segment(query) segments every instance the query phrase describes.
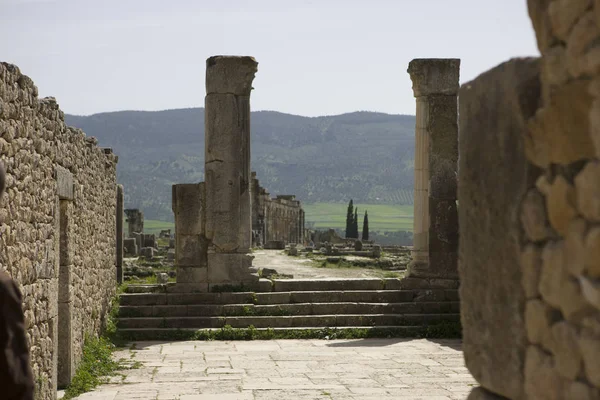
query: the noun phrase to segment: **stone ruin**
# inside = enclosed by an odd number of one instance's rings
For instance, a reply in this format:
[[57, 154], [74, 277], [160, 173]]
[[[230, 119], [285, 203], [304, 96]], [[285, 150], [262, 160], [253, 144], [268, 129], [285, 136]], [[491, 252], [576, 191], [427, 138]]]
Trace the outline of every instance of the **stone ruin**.
[[251, 271], [252, 257], [250, 253], [252, 242], [251, 176], [250, 165], [250, 94], [258, 63], [251, 57], [215, 56], [208, 59], [206, 65], [205, 132], [205, 181], [197, 184], [183, 184], [173, 185], [172, 207], [175, 215], [176, 250], [175, 261], [177, 272], [176, 291], [209, 291], [220, 285], [251, 286], [258, 282], [258, 275]]
[[507, 61], [463, 85], [460, 90], [460, 150], [459, 187], [461, 311], [466, 365], [482, 387], [473, 390], [469, 399], [567, 399], [590, 400], [600, 398], [600, 50], [600, 2], [573, 0], [529, 0], [529, 13], [534, 26], [541, 58], [524, 58]]
[[123, 211], [127, 217], [128, 227], [128, 236], [124, 240], [124, 250], [125, 256], [130, 257], [142, 256], [149, 259], [153, 258], [158, 246], [155, 234], [144, 234], [144, 214], [138, 209], [127, 209]]
[[65, 125], [64, 114], [53, 97], [39, 99], [37, 86], [14, 65], [0, 62], [0, 159], [6, 169], [6, 191], [0, 203], [0, 266], [14, 278], [22, 292], [27, 338], [36, 385], [36, 399], [56, 399], [56, 389], [69, 383], [80, 361], [85, 335], [98, 335], [115, 293], [122, 264], [122, 245], [123, 188], [116, 183], [117, 158], [110, 149], [98, 147], [96, 139], [85, 135], [82, 131]]
[[[459, 88], [459, 59], [417, 59], [408, 65], [417, 104], [415, 163], [415, 244], [407, 278], [399, 282], [402, 289], [434, 287], [448, 289], [459, 287], [466, 365], [481, 386], [472, 390], [469, 400], [534, 399], [600, 399], [600, 107], [599, 4], [586, 0], [529, 0], [529, 10], [542, 58], [514, 59], [491, 70]], [[116, 287], [115, 267], [120, 267], [123, 189], [116, 185], [116, 157], [80, 131], [65, 126], [62, 113], [53, 98], [39, 100], [33, 82], [12, 65], [1, 63], [0, 68], [0, 155], [7, 169], [7, 206], [0, 208], [3, 244], [0, 248], [0, 263], [17, 281], [24, 295], [24, 308], [33, 369], [42, 398], [52, 399], [57, 386], [67, 384], [80, 358], [84, 333], [97, 334]], [[173, 207], [176, 223], [177, 290], [204, 291], [221, 284], [253, 284], [250, 249], [253, 228], [249, 152], [249, 96], [257, 64], [251, 57], [218, 57], [207, 59], [206, 136], [206, 182], [173, 186]], [[456, 101], [459, 93], [460, 125]]]
[[279, 195], [275, 198], [271, 198], [269, 192], [261, 186], [255, 172], [252, 172], [251, 200], [252, 208], [252, 229], [254, 233], [253, 245], [258, 246], [263, 246], [268, 249], [284, 249], [287, 244], [298, 244], [303, 245], [305, 240], [305, 214], [300, 201], [296, 199], [294, 195]]

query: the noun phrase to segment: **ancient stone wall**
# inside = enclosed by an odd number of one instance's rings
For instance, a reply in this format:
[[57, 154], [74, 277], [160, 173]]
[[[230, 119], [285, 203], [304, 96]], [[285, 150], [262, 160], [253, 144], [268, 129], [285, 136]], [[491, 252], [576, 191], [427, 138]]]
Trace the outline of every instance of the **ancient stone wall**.
[[482, 386], [473, 391], [470, 399], [600, 399], [600, 99], [600, 3], [589, 0], [529, 0], [529, 13], [536, 33], [541, 59], [518, 59], [505, 63], [464, 85], [460, 92], [460, 153], [459, 182], [461, 311], [463, 326], [465, 359], [469, 369]]
[[279, 195], [275, 198], [271, 198], [269, 194], [265, 189], [261, 187], [255, 173], [253, 173], [252, 180], [252, 229], [257, 232], [260, 237], [262, 244], [272, 241], [282, 241], [285, 243], [297, 243], [299, 244], [304, 242], [304, 231], [305, 215], [299, 200], [296, 200], [294, 195]]
[[55, 399], [57, 381], [64, 385], [69, 381], [80, 359], [85, 335], [98, 333], [116, 289], [116, 208], [117, 196], [116, 173], [117, 157], [108, 149], [99, 148], [95, 139], [65, 125], [64, 115], [53, 98], [38, 99], [38, 91], [31, 79], [23, 75], [15, 65], [0, 63], [0, 158], [7, 171], [7, 189], [0, 202], [0, 264], [18, 283], [23, 295], [23, 304], [32, 366], [40, 399]]

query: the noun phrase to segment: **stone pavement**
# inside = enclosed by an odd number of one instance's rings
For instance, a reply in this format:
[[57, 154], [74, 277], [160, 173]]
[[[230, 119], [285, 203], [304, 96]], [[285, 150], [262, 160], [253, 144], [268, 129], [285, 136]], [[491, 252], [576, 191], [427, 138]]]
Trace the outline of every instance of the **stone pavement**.
[[365, 339], [361, 340], [294, 340], [211, 342], [194, 341], [180, 342], [137, 342], [128, 350], [118, 351], [114, 356], [143, 362], [142, 368], [123, 371], [124, 376], [111, 377], [111, 383], [100, 386], [96, 391], [81, 395], [78, 400], [167, 399], [191, 400], [304, 399], [421, 399], [436, 400], [465, 399], [476, 382], [465, 368], [459, 340]]

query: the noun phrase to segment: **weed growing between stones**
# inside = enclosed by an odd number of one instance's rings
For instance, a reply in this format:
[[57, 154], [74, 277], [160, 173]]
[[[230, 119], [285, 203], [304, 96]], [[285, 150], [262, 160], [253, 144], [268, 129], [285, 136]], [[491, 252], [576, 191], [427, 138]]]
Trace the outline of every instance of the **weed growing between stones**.
[[210, 329], [194, 331], [190, 330], [154, 331], [149, 332], [147, 338], [140, 333], [130, 334], [123, 331], [122, 338], [129, 340], [164, 340], [168, 341], [189, 340], [200, 340], [204, 341], [221, 340], [231, 341], [236, 340], [263, 340], [286, 339], [322, 339], [326, 340], [343, 339], [388, 338], [428, 338], [432, 339], [451, 338], [462, 338], [460, 322], [443, 322], [427, 326], [404, 328], [354, 328], [344, 329], [334, 328], [275, 330], [271, 328], [265, 329], [258, 329], [251, 325], [247, 328], [234, 328], [228, 325], [218, 329]]
[[117, 371], [129, 369], [137, 369], [143, 365], [138, 361], [121, 359], [117, 361], [113, 360], [112, 355], [117, 346], [121, 346], [126, 342], [118, 335], [116, 323], [119, 305], [118, 296], [126, 290], [127, 284], [120, 286], [117, 291], [117, 295], [113, 298], [111, 305], [111, 309], [106, 318], [105, 325], [101, 336], [97, 338], [87, 334], [84, 343], [83, 352], [81, 361], [70, 384], [66, 389], [63, 399], [67, 400], [78, 396], [81, 394], [91, 390], [100, 384], [107, 382], [109, 377], [118, 375]]
[[115, 347], [108, 339], [104, 337], [96, 338], [87, 336], [84, 343], [83, 356], [80, 364], [70, 384], [66, 389], [64, 399], [71, 399], [81, 394], [91, 390], [98, 385], [107, 381], [107, 377], [116, 375], [116, 371], [127, 368], [125, 365], [112, 359], [112, 353]]
[[250, 289], [245, 287], [242, 285], [236, 285], [225, 284], [221, 285], [216, 285], [211, 287], [211, 292], [217, 293], [236, 292], [243, 292], [250, 291]]

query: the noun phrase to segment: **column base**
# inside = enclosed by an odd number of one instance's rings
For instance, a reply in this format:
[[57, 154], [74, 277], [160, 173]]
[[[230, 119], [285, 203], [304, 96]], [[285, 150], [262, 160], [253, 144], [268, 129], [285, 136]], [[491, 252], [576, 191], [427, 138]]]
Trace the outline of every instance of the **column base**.
[[228, 284], [229, 285], [236, 285], [257, 284], [259, 279], [257, 272], [252, 267], [252, 261], [254, 257], [250, 254], [234, 253], [208, 253], [208, 281], [211, 286]]
[[413, 260], [408, 264], [407, 269], [405, 275], [406, 278], [421, 278], [425, 279], [431, 277], [429, 271], [429, 261], [417, 261]]
[[412, 260], [407, 267], [406, 277], [415, 278], [433, 278], [457, 280], [459, 279], [457, 264], [458, 254], [454, 252], [430, 252], [428, 261], [420, 260]]

